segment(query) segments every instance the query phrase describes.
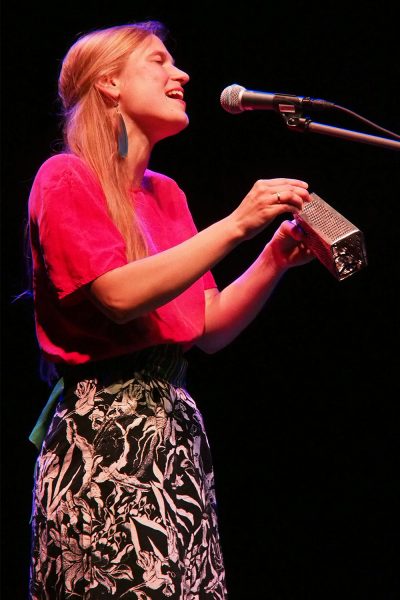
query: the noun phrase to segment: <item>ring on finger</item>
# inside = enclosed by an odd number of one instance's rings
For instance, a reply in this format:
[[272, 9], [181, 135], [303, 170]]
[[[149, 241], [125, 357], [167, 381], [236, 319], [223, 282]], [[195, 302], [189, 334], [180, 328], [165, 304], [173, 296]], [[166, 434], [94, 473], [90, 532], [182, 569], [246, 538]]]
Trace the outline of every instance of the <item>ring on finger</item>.
[[276, 192], [277, 200], [277, 201], [280, 205], [281, 201], [281, 196], [279, 192]]

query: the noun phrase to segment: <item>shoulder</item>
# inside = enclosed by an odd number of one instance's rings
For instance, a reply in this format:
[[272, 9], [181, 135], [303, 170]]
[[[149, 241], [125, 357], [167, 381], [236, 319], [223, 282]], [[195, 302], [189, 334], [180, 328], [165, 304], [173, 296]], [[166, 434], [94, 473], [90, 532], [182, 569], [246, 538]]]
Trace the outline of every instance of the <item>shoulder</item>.
[[148, 169], [147, 168], [145, 172], [144, 183], [144, 187], [149, 191], [157, 193], [157, 191], [168, 191], [172, 193], [181, 194], [183, 193], [181, 189], [175, 180], [168, 176], [164, 174]]
[[80, 182], [84, 184], [95, 184], [96, 180], [92, 172], [89, 167], [82, 159], [75, 155], [70, 153], [60, 153], [49, 158], [42, 164], [37, 173], [35, 179], [35, 185], [39, 184], [42, 187], [61, 185], [66, 182]]
[[104, 204], [104, 196], [99, 183], [88, 165], [76, 155], [64, 153], [52, 156], [43, 163], [37, 172], [29, 196], [29, 211], [32, 217], [38, 218], [45, 211], [57, 212], [72, 207], [81, 211], [91, 203]]
[[145, 193], [151, 195], [153, 200], [165, 214], [175, 221], [191, 220], [190, 210], [186, 195], [176, 181], [167, 175], [150, 170], [146, 170], [143, 185]]

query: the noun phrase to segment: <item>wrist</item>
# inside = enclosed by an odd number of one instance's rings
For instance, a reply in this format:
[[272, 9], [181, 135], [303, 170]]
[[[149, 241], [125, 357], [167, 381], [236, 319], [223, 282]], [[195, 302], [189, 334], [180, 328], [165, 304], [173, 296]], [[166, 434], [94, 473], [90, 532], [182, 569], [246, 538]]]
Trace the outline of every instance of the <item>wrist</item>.
[[244, 229], [239, 222], [235, 217], [234, 213], [222, 219], [220, 222], [222, 229], [228, 240], [232, 244], [232, 248], [236, 246], [246, 239], [246, 237]]
[[268, 267], [271, 273], [277, 277], [281, 276], [290, 268], [290, 264], [283, 252], [279, 249], [279, 245], [274, 243], [274, 240], [271, 240], [264, 248], [260, 256], [260, 259], [264, 267]]

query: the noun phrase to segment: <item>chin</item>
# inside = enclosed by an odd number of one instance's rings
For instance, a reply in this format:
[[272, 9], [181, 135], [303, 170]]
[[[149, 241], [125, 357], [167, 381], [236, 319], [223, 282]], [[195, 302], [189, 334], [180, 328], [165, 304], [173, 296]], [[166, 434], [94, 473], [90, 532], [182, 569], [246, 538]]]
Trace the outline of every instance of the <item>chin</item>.
[[189, 124], [189, 119], [186, 114], [184, 119], [182, 118], [173, 122], [170, 122], [165, 126], [161, 129], [160, 129], [157, 141], [173, 136], [178, 134], [185, 129], [186, 129]]

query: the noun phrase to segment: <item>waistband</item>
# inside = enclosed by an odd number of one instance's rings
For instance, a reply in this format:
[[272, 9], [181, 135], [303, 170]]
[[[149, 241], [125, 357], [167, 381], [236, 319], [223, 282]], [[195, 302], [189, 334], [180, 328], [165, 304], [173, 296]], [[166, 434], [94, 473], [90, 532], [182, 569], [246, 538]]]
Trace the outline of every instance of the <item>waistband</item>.
[[100, 361], [95, 361], [76, 366], [64, 365], [57, 365], [57, 370], [60, 378], [54, 387], [47, 402], [40, 415], [29, 437], [30, 441], [40, 450], [57, 403], [65, 391], [76, 385], [77, 382], [87, 379], [97, 379], [105, 385], [118, 380], [128, 378], [136, 372], [161, 380], [166, 381], [177, 387], [185, 386], [188, 361], [184, 358], [182, 346], [175, 344], [165, 344], [144, 349], [131, 354]]
[[57, 371], [64, 380], [66, 387], [78, 381], [88, 379], [96, 379], [106, 382], [128, 377], [137, 371], [149, 376], [166, 381], [177, 387], [183, 387], [186, 383], [188, 361], [184, 358], [182, 346], [177, 344], [164, 344], [143, 349], [129, 354], [98, 361], [92, 361], [79, 365], [57, 365]]

